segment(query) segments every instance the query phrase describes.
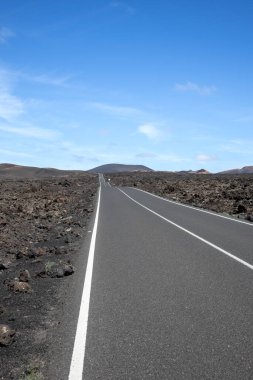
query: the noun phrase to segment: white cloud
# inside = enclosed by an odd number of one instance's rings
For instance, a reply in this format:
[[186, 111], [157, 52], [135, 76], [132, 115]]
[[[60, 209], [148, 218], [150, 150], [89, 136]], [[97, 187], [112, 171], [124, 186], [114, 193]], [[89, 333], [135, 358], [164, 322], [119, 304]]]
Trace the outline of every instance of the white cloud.
[[176, 155], [172, 155], [160, 154], [162, 155], [158, 155], [157, 159], [161, 161], [170, 162], [178, 163], [181, 162], [186, 161], [188, 160], [183, 157]]
[[217, 157], [215, 156], [203, 154], [198, 154], [200, 155], [197, 155], [196, 159], [201, 162], [205, 162], [217, 160]]
[[136, 157], [139, 158], [149, 158], [153, 159], [157, 161], [168, 162], [178, 163], [180, 162], [187, 161], [185, 158], [177, 155], [171, 154], [170, 155], [166, 154], [158, 154], [150, 152], [146, 152], [142, 153], [136, 154]]
[[156, 154], [149, 152], [145, 152], [137, 154], [136, 153], [136, 157], [139, 158], [156, 158], [157, 156]]
[[16, 78], [16, 73], [10, 72], [6, 70], [0, 68], [0, 131], [21, 136], [34, 138], [41, 139], [52, 139], [59, 136], [59, 132], [50, 129], [38, 127], [33, 125], [29, 123], [27, 116], [27, 103], [17, 96], [13, 95], [12, 86]]
[[142, 111], [136, 108], [123, 106], [118, 106], [110, 105], [105, 103], [97, 102], [90, 102], [85, 104], [90, 108], [98, 110], [106, 113], [111, 115], [123, 117], [133, 117], [142, 115], [143, 113]]
[[174, 89], [175, 91], [183, 93], [190, 92], [196, 93], [203, 96], [208, 96], [212, 94], [217, 91], [217, 88], [213, 85], [209, 86], [196, 84], [197, 83], [190, 82], [188, 81], [187, 83], [183, 84], [178, 84], [180, 83], [175, 84]]
[[7, 121], [11, 121], [14, 118], [24, 113], [24, 104], [20, 99], [4, 90], [1, 89], [1, 86], [0, 88], [0, 118], [1, 118]]
[[59, 136], [59, 132], [53, 130], [30, 126], [15, 127], [6, 125], [0, 125], [0, 130], [9, 133], [19, 135], [26, 137], [36, 138], [41, 139], [51, 139]]
[[251, 158], [253, 155], [253, 140], [249, 139], [248, 140], [238, 139], [233, 139], [235, 140], [231, 140], [221, 145], [220, 144], [219, 150], [223, 152], [227, 152], [235, 154], [244, 155], [242, 156], [249, 155]]
[[14, 157], [12, 156], [25, 157], [33, 157], [33, 155], [27, 153], [15, 151], [6, 149], [1, 149], [0, 147], [0, 154], [5, 155], [11, 156]]
[[47, 85], [55, 86], [64, 87], [67, 85], [67, 82], [70, 78], [70, 76], [54, 77], [46, 74], [34, 75], [22, 74], [21, 72], [20, 76], [27, 80], [42, 84]]
[[0, 44], [6, 43], [8, 39], [14, 36], [15, 35], [10, 29], [5, 27], [1, 27], [0, 30]]
[[5, 71], [0, 69], [0, 118], [1, 118], [7, 121], [11, 121], [14, 118], [24, 113], [24, 107], [25, 109], [24, 103], [22, 100], [12, 94], [11, 91], [10, 85], [11, 79], [9, 73]]
[[138, 127], [138, 132], [142, 134], [146, 137], [151, 140], [158, 140], [162, 137], [162, 133], [157, 127], [152, 124], [143, 124]]
[[126, 12], [126, 13], [133, 14], [135, 13], [135, 8], [132, 7], [125, 3], [121, 1], [112, 1], [110, 4], [111, 7], [120, 9]]

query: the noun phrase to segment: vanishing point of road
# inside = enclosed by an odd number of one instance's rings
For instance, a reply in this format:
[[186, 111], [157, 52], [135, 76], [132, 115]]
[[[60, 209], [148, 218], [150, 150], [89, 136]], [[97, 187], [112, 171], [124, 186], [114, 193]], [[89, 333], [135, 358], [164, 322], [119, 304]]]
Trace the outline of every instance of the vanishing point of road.
[[87, 268], [78, 324], [69, 376], [69, 380], [146, 379], [253, 379], [253, 307], [252, 298], [253, 240], [253, 224], [224, 217], [217, 214], [170, 202], [134, 188], [114, 188], [100, 174], [100, 191]]

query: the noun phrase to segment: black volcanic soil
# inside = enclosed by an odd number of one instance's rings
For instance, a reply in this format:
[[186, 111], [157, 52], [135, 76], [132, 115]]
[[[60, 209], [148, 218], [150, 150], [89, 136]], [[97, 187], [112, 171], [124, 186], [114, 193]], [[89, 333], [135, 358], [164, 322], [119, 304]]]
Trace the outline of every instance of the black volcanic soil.
[[[97, 175], [85, 174], [71, 177], [42, 179], [38, 180], [14, 180], [0, 179], [0, 379], [43, 379], [43, 368], [47, 365], [43, 361], [44, 353], [50, 349], [49, 331], [57, 327], [57, 313], [63, 301], [60, 296], [60, 288], [66, 286], [75, 273], [75, 255], [84, 237], [89, 220], [95, 204], [95, 198], [98, 185]], [[1, 332], [4, 324], [11, 328], [15, 334], [5, 341]]]
[[123, 173], [106, 175], [106, 179], [111, 178], [111, 183], [117, 186], [133, 186], [172, 200], [221, 213], [225, 213], [249, 220], [253, 222], [253, 174], [227, 175], [193, 174], [183, 175], [163, 172], [143, 173], [137, 172], [135, 173]]

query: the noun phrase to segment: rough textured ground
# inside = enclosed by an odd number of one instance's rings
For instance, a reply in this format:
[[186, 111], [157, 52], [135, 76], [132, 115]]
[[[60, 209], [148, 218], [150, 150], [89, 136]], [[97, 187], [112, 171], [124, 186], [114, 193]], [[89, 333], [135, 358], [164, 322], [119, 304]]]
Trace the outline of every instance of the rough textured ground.
[[[43, 379], [44, 353], [50, 349], [50, 330], [55, 329], [58, 323], [56, 317], [57, 313], [63, 301], [60, 296], [60, 289], [68, 284], [71, 276], [75, 276], [75, 255], [85, 234], [88, 221], [93, 210], [98, 183], [97, 176], [90, 174], [61, 178], [51, 178], [40, 180], [11, 180], [1, 179], [0, 184], [0, 379]], [[6, 326], [11, 329], [6, 331]]]
[[229, 175], [198, 175], [194, 174], [186, 175], [175, 174], [163, 172], [143, 173], [137, 173], [111, 174], [105, 177], [111, 179], [111, 183], [117, 186], [134, 186], [166, 198], [217, 212], [230, 214], [253, 221], [253, 174]]

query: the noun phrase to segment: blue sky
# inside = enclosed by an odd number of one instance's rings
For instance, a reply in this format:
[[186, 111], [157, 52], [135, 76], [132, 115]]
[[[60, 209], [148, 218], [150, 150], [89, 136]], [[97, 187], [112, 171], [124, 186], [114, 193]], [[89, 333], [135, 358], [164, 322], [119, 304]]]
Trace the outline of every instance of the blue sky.
[[9, 162], [26, 165], [72, 169], [87, 169], [110, 162], [146, 165], [158, 170], [176, 170], [205, 168], [213, 172], [253, 164], [253, 1], [217, 0], [128, 0], [124, 1], [102, 0], [11, 0], [0, 2], [0, 162]]

